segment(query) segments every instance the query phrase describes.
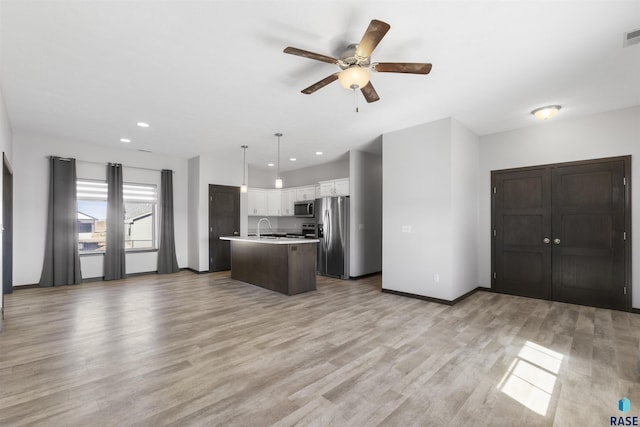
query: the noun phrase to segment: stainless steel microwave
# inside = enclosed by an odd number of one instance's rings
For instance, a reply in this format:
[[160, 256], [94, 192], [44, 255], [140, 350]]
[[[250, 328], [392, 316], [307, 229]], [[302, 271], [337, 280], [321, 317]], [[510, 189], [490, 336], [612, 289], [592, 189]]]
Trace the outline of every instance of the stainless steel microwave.
[[294, 217], [302, 217], [306, 218], [315, 217], [314, 204], [314, 200], [310, 201], [300, 201], [294, 202]]

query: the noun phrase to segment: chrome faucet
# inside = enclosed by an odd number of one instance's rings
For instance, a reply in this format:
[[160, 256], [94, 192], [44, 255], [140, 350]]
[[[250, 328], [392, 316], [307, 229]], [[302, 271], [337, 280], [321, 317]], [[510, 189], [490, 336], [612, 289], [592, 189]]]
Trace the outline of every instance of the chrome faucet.
[[270, 230], [272, 230], [272, 228], [270, 222], [268, 218], [262, 218], [258, 221], [257, 226], [257, 234], [256, 232], [257, 239], [260, 239], [260, 225], [262, 221], [266, 221], [268, 225]]

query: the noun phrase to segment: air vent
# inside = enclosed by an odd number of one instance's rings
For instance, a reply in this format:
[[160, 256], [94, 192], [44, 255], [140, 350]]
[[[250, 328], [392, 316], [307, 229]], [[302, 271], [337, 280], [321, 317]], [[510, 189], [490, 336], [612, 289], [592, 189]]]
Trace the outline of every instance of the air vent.
[[151, 153], [153, 152], [149, 150], [139, 149], [138, 150], [138, 151], [147, 153]]
[[623, 47], [627, 47], [635, 44], [639, 44], [640, 42], [640, 29], [639, 29], [637, 30], [636, 30], [624, 33]]

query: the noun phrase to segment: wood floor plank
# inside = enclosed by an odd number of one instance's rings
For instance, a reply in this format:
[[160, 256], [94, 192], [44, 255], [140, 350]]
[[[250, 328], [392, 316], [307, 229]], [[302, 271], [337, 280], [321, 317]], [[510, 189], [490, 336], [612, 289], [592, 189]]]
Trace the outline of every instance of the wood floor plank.
[[640, 315], [478, 291], [453, 307], [381, 292], [381, 275], [346, 281], [318, 276], [316, 291], [290, 297], [230, 279], [228, 271], [201, 275], [182, 272], [170, 275], [150, 275], [112, 282], [96, 282], [56, 288], [19, 290], [5, 297], [5, 319], [0, 336], [0, 425], [199, 426], [203, 425], [248, 426], [384, 426], [409, 425], [538, 426], [607, 425], [620, 397], [630, 397], [633, 409], [640, 406], [640, 373], [637, 366], [640, 337]]

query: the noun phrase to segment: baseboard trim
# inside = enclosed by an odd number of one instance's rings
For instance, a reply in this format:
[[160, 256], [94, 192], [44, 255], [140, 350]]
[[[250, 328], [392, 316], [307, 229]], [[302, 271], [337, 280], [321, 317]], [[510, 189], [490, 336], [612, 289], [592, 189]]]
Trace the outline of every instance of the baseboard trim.
[[453, 300], [448, 300], [425, 296], [416, 294], [393, 290], [387, 289], [382, 289], [382, 292], [411, 298], [424, 300], [427, 301], [452, 306], [460, 302], [480, 290], [485, 290], [488, 288], [481, 287], [477, 287]]
[[367, 273], [362, 275], [356, 276], [349, 276], [349, 279], [363, 279], [369, 277], [378, 275], [382, 273], [382, 271], [377, 271], [379, 272]]
[[629, 310], [633, 313], [640, 314], [640, 309], [636, 308], [632, 308]]
[[190, 271], [195, 274], [206, 274], [210, 272], [208, 271], [201, 271], [191, 268], [186, 268], [182, 270], [186, 270]]
[[19, 290], [28, 289], [39, 288], [39, 285], [37, 284], [29, 284], [27, 285], [23, 285], [13, 286], [13, 290]]

